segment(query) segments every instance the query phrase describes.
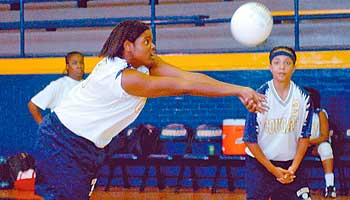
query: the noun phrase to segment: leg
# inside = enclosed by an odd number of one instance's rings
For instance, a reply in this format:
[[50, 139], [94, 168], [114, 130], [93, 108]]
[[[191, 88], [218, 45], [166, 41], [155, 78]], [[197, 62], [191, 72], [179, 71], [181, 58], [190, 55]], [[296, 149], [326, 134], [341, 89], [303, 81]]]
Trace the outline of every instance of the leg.
[[45, 199], [88, 199], [91, 188], [91, 182], [94, 177], [99, 157], [97, 152], [97, 148], [90, 142], [72, 133], [62, 125], [54, 115], [55, 114], [48, 114], [40, 125], [38, 131], [39, 138], [36, 145], [36, 169], [37, 173], [35, 193], [42, 196]]
[[268, 200], [271, 194], [275, 187], [276, 182], [275, 179], [272, 174], [269, 173], [256, 159], [249, 156], [246, 156], [246, 174], [245, 178], [246, 184], [246, 200]]
[[[324, 142], [320, 144], [319, 144], [317, 148], [317, 151], [322, 161], [322, 163], [324, 170], [325, 174], [333, 174], [333, 152], [331, 146], [328, 142]], [[334, 185], [334, 179], [333, 181], [332, 179], [333, 183], [329, 185]], [[325, 185], [329, 186], [328, 184]]]
[[323, 166], [325, 174], [333, 173], [333, 159], [326, 159], [328, 160], [323, 160], [322, 162], [322, 166]]
[[[295, 180], [291, 183], [286, 185], [280, 184], [278, 191], [282, 196], [284, 200], [311, 200], [311, 192], [306, 180], [306, 173], [303, 166], [303, 162], [295, 174], [296, 176]], [[288, 168], [286, 167], [290, 166], [291, 162], [287, 165], [289, 166], [283, 166], [283, 168]], [[273, 197], [272, 200], [274, 200]]]
[[325, 174], [325, 178], [326, 186], [324, 193], [324, 196], [327, 197], [331, 197], [335, 198], [336, 196], [336, 190], [334, 186], [334, 182], [333, 163], [333, 152], [331, 146], [328, 142], [324, 142], [320, 144], [319, 144], [317, 148], [317, 151], [320, 156]]
[[[282, 187], [272, 193], [271, 198], [271, 200], [311, 200], [310, 193], [309, 189], [307, 188], [300, 188], [297, 192], [296, 194], [295, 191], [287, 189], [283, 187]], [[295, 195], [298, 194], [299, 196]]]

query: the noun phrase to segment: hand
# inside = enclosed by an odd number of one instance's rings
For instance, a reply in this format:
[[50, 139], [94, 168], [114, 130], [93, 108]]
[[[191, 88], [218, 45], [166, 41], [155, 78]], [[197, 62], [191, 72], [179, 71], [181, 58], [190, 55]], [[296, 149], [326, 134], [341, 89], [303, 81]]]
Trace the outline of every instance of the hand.
[[295, 177], [294, 172], [287, 170], [284, 169], [279, 167], [276, 167], [276, 173], [274, 174], [277, 180], [278, 181], [283, 184], [289, 184], [293, 182]]
[[318, 151], [318, 147], [317, 149], [318, 145], [317, 145], [313, 147], [311, 154], [315, 156], [318, 156], [319, 155]]
[[295, 176], [296, 169], [292, 166], [291, 165], [288, 169], [288, 170], [290, 174]]
[[240, 91], [239, 98], [241, 101], [250, 112], [258, 112], [263, 113], [267, 111], [268, 109], [267, 103], [264, 95], [258, 93], [248, 87], [242, 87], [242, 88]]

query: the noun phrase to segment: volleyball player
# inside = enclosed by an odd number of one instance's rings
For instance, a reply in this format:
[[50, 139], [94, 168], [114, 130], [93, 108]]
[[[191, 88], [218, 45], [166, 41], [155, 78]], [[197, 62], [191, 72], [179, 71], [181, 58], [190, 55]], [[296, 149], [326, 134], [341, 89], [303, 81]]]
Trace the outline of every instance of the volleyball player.
[[243, 140], [247, 146], [246, 169], [246, 200], [266, 200], [270, 198], [277, 199], [276, 194], [284, 200], [293, 199], [310, 199], [310, 191], [299, 167], [309, 144], [309, 138], [311, 129], [312, 107], [310, 104], [310, 98], [307, 92], [292, 81], [291, 78], [295, 70], [296, 54], [292, 48], [281, 46], [271, 49], [269, 56], [270, 64], [269, 68], [272, 74], [273, 79], [262, 85], [257, 91], [265, 96], [270, 110], [264, 113], [249, 112], [247, 116]]
[[200, 73], [184, 71], [165, 62], [155, 54], [155, 46], [152, 42], [152, 33], [147, 25], [139, 21], [130, 20], [119, 23], [113, 30], [106, 41], [100, 53], [103, 58], [95, 67], [89, 76], [75, 87], [71, 91], [54, 110], [54, 112], [46, 116], [38, 129], [39, 139], [37, 145], [37, 174], [36, 193], [47, 199], [88, 199], [96, 181], [95, 176], [106, 156], [105, 148], [116, 135], [133, 122], [140, 113], [146, 102], [146, 98], [181, 95], [189, 95], [215, 97], [224, 96], [237, 96], [250, 112], [265, 111], [264, 96], [259, 94], [250, 88], [222, 82]]
[[67, 75], [53, 81], [42, 90], [33, 97], [28, 103], [28, 108], [34, 119], [39, 125], [43, 118], [41, 111], [42, 110], [50, 109], [52, 111], [60, 102], [69, 91], [83, 79], [85, 63], [84, 65], [84, 56], [81, 52], [73, 51], [68, 53], [65, 57], [65, 64], [66, 62], [65, 70], [67, 73]]

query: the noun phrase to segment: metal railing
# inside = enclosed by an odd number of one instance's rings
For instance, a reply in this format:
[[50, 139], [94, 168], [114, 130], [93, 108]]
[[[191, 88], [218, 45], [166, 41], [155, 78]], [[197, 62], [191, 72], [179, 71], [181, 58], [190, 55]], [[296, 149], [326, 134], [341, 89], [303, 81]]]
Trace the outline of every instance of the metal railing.
[[[11, 10], [18, 10], [20, 6], [19, 3], [20, 3], [19, 0], [1, 0], [0, 3], [1, 4], [10, 4], [11, 6]], [[61, 2], [76, 1], [76, 3], [77, 7], [86, 7], [87, 3], [88, 0], [53, 0], [56, 2]], [[52, 0], [25, 0], [25, 3], [37, 3], [48, 2], [52, 2]]]
[[[3, 30], [14, 30], [12, 29], [20, 30], [20, 57], [26, 57], [25, 50], [25, 29], [36, 29], [43, 28], [47, 29], [66, 28], [93, 27], [101, 27], [112, 26], [124, 20], [141, 20], [149, 23], [153, 34], [154, 43], [156, 44], [156, 26], [159, 25], [184, 24], [194, 24], [198, 26], [202, 26], [206, 24], [221, 23], [227, 23], [231, 21], [231, 18], [224, 18], [210, 19], [210, 17], [205, 15], [177, 16], [156, 16], [156, 9], [155, 5], [158, 4], [157, 0], [149, 0], [150, 8], [150, 16], [149, 16], [114, 18], [88, 18], [82, 19], [58, 20], [24, 21], [24, 3], [35, 2], [48, 2], [48, 0], [2, 0], [0, 3], [19, 3], [20, 11], [20, 18], [19, 22], [0, 22], [0, 29]], [[296, 51], [300, 50], [299, 25], [301, 20], [329, 19], [350, 18], [350, 13], [319, 14], [299, 14], [299, 0], [294, 0], [294, 15], [285, 15], [273, 16], [274, 24], [278, 21], [294, 21], [294, 34], [295, 38], [294, 43], [294, 47]], [[54, 0], [57, 1], [74, 1], [72, 0]]]

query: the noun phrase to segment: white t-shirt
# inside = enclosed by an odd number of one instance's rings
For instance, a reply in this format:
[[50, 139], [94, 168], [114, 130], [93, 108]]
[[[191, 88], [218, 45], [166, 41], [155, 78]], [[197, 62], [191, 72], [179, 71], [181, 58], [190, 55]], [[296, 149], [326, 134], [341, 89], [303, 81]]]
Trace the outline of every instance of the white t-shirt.
[[49, 109], [53, 110], [61, 101], [68, 92], [76, 85], [80, 82], [69, 77], [69, 76], [65, 76], [53, 81], [42, 90], [33, 97], [32, 97], [31, 101], [42, 110]]
[[[116, 135], [133, 122], [140, 113], [146, 101], [146, 98], [134, 96], [125, 92], [121, 85], [121, 71], [128, 67], [126, 60], [117, 57], [113, 59], [104, 58], [97, 64], [90, 75], [83, 81], [75, 87], [71, 91], [54, 110], [61, 122], [70, 130], [76, 134], [93, 142], [97, 147], [102, 148], [106, 146], [112, 139]], [[143, 73], [149, 74], [147, 67], [140, 67], [136, 69]]]
[[[249, 113], [247, 117], [246, 122], [243, 140], [247, 142], [258, 143], [267, 159], [277, 161], [285, 161], [292, 160], [294, 157], [296, 152], [298, 139], [301, 137], [310, 137], [312, 114], [312, 109], [310, 105], [309, 96], [307, 92], [300, 87], [296, 85], [291, 81], [290, 86], [289, 93], [287, 97], [284, 101], [280, 98], [275, 89], [272, 80], [266, 83], [257, 91], [265, 95], [269, 108], [268, 112], [262, 113]], [[251, 156], [254, 157], [248, 148], [246, 148], [246, 153]]]
[[320, 137], [320, 123], [319, 114], [320, 112], [324, 112], [328, 120], [328, 115], [325, 109], [317, 109], [319, 110], [315, 110], [314, 114], [313, 112], [312, 125], [311, 134], [310, 139], [314, 139]]

